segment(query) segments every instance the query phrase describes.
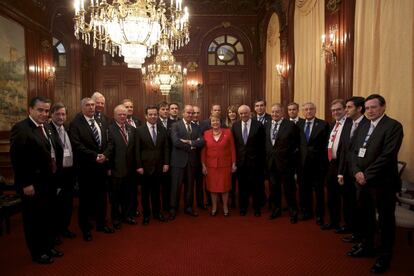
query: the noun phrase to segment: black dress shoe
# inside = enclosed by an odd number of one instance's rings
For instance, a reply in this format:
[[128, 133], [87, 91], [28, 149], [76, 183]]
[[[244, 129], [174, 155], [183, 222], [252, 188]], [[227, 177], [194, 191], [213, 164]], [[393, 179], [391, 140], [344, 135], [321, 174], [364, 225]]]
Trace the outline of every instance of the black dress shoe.
[[184, 211], [184, 213], [191, 216], [196, 217], [198, 216], [198, 213], [192, 210], [192, 209], [188, 209]]
[[61, 235], [63, 237], [67, 238], [72, 239], [76, 237], [76, 234], [68, 230], [66, 230], [62, 232]]
[[62, 252], [61, 252], [54, 248], [53, 247], [50, 251], [50, 256], [55, 257], [61, 257], [65, 254]]
[[166, 220], [163, 214], [161, 213], [157, 214], [159, 215], [154, 216], [154, 220], [155, 219], [161, 222], [165, 222]]
[[324, 224], [320, 226], [321, 230], [330, 230], [339, 228], [340, 227], [336, 224], [328, 223], [329, 224]]
[[176, 216], [176, 212], [173, 210], [170, 211], [169, 220], [173, 221], [171, 220], [175, 220]]
[[324, 221], [322, 217], [317, 217], [316, 220], [316, 224], [321, 226], [322, 225], [324, 224]]
[[142, 223], [144, 225], [148, 225], [150, 221], [150, 218], [148, 217], [144, 217]]
[[303, 221], [305, 221], [313, 218], [314, 217], [310, 214], [308, 213], [304, 213], [300, 216], [300, 220]]
[[292, 215], [290, 217], [290, 223], [292, 224], [296, 224], [298, 221], [298, 215], [296, 214]]
[[137, 224], [136, 220], [134, 218], [130, 217], [129, 217], [125, 219], [125, 223], [130, 224], [128, 225], [133, 225]]
[[335, 231], [335, 233], [340, 234], [346, 234], [351, 233], [350, 228], [348, 226], [344, 225], [345, 226], [338, 227]]
[[354, 257], [371, 257], [375, 256], [375, 253], [373, 249], [371, 248], [366, 247], [362, 246], [358, 246], [358, 247], [352, 250], [347, 253], [347, 256]]
[[246, 216], [247, 212], [246, 209], [240, 209], [240, 216]]
[[351, 236], [346, 236], [343, 238], [342, 239], [343, 242], [350, 243], [357, 243], [361, 241], [361, 239], [354, 235], [349, 235]]
[[276, 219], [276, 218], [281, 216], [282, 213], [280, 208], [275, 208], [277, 209], [274, 209], [269, 217], [270, 220]]
[[47, 254], [43, 254], [43, 255], [33, 258], [33, 261], [40, 264], [52, 264], [54, 262], [53, 258], [49, 255]]
[[370, 270], [370, 272], [376, 274], [380, 274], [385, 272], [389, 269], [390, 265], [390, 258], [388, 257], [379, 257], [376, 261], [375, 263]]
[[61, 245], [62, 244], [62, 240], [58, 237], [57, 236], [54, 240], [54, 245]]
[[114, 233], [114, 229], [111, 228], [107, 226], [102, 226], [104, 227], [97, 227], [96, 230], [98, 232], [102, 232], [107, 234], [111, 234]]
[[117, 222], [113, 223], [113, 225], [114, 229], [119, 230], [121, 229], [121, 223], [120, 222]]
[[261, 211], [259, 210], [255, 210], [254, 213], [255, 218], [256, 217], [260, 217], [261, 215]]
[[88, 232], [84, 232], [83, 235], [83, 239], [86, 241], [92, 241], [92, 235], [90, 231], [86, 231]]

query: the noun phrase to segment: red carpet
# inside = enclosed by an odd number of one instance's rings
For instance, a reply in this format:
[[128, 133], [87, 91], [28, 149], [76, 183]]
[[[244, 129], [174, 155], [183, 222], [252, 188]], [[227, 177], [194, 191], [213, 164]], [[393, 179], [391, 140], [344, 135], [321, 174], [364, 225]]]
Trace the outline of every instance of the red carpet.
[[[164, 223], [152, 220], [147, 227], [140, 224], [135, 226], [123, 225], [122, 229], [111, 235], [93, 232], [93, 241], [88, 243], [81, 239], [79, 230], [74, 222], [72, 228], [79, 236], [73, 240], [67, 240], [59, 247], [65, 254], [64, 258], [56, 259], [54, 264], [45, 266], [32, 263], [24, 242], [20, 215], [12, 217], [12, 234], [0, 237], [0, 275], [40, 275], [44, 276], [49, 275], [336, 275], [370, 275], [369, 270], [375, 259], [353, 259], [344, 255], [351, 247], [339, 240], [341, 236], [331, 232], [322, 232], [313, 221], [301, 222], [295, 225], [290, 224], [286, 215], [271, 222], [267, 218], [269, 214], [266, 212], [259, 218], [254, 217], [251, 212], [245, 217], [240, 217], [236, 211], [228, 218], [223, 217], [221, 212], [217, 217], [210, 217], [205, 210], [197, 219], [179, 213], [176, 221]], [[391, 269], [386, 275], [413, 275], [414, 267], [413, 257], [414, 247], [408, 245], [403, 230], [398, 230], [395, 256]]]

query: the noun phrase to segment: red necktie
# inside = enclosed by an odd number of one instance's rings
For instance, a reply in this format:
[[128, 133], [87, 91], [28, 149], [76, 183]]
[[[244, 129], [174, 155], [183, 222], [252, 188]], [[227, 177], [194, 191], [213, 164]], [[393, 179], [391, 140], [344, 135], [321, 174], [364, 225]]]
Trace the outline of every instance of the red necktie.
[[328, 158], [330, 162], [332, 160], [333, 152], [333, 148], [335, 140], [337, 135], [337, 131], [340, 124], [338, 121], [335, 126], [333, 132], [333, 136], [332, 134], [330, 142], [331, 146], [330, 148], [328, 145]]

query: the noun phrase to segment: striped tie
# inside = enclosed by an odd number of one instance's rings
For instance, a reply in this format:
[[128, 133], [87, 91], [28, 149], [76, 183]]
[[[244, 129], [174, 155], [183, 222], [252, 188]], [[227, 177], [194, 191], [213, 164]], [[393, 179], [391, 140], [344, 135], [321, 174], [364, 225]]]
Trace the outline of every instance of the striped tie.
[[97, 129], [95, 125], [95, 121], [94, 119], [90, 119], [90, 126], [94, 137], [96, 142], [97, 142], [100, 147], [101, 145], [101, 141], [98, 130]]

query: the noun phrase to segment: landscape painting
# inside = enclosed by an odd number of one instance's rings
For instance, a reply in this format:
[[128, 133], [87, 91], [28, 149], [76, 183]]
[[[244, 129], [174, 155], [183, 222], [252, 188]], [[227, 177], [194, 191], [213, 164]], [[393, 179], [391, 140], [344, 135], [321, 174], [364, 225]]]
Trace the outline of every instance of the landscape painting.
[[9, 131], [14, 124], [27, 116], [27, 89], [26, 68], [25, 49], [24, 28], [17, 23], [4, 17], [0, 16], [0, 131]]

